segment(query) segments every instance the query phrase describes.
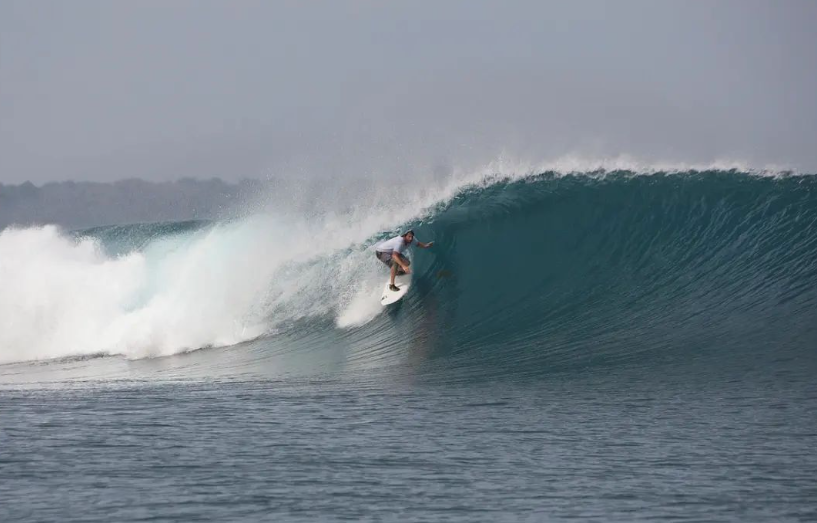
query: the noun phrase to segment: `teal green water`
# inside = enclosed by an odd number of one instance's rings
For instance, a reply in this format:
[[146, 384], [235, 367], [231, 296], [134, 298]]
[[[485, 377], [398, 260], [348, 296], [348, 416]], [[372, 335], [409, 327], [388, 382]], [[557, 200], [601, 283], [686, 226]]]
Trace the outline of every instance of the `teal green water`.
[[[237, 344], [159, 358], [83, 357], [1, 365], [0, 519], [4, 521], [352, 520], [375, 521], [808, 521], [817, 519], [817, 227], [817, 179], [811, 176], [767, 178], [732, 172], [638, 176], [628, 173], [560, 177], [550, 174], [466, 189], [409, 224], [436, 249], [414, 253], [414, 289], [397, 305], [359, 326], [339, 328], [331, 313], [293, 316], [262, 336]], [[167, 237], [206, 233], [212, 223], [184, 223], [95, 229], [78, 235], [96, 237], [111, 254], [140, 251]]]

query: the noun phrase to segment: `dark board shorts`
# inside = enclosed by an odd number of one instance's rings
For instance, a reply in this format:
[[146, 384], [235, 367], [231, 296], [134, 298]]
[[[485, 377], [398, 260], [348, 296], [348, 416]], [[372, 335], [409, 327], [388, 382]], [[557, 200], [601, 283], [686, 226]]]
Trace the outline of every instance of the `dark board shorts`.
[[[403, 272], [400, 266], [394, 259], [391, 253], [376, 251], [376, 255], [377, 259], [389, 267], [397, 267], [399, 272]], [[404, 257], [406, 265], [410, 265], [410, 260]]]

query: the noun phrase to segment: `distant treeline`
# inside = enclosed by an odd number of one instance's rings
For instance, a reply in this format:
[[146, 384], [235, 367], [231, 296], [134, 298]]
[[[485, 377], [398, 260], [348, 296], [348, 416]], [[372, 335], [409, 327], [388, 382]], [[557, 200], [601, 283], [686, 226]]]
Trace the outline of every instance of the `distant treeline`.
[[137, 179], [124, 180], [111, 183], [79, 182], [69, 182], [48, 183], [40, 187], [28, 182], [18, 185], [0, 185], [0, 229], [13, 225], [26, 226], [44, 224], [58, 224], [70, 230], [95, 226], [147, 222], [217, 218], [245, 199], [264, 190], [267, 182], [252, 180], [244, 180], [237, 183], [228, 183], [216, 178], [208, 180], [184, 179], [172, 182], [150, 182]]

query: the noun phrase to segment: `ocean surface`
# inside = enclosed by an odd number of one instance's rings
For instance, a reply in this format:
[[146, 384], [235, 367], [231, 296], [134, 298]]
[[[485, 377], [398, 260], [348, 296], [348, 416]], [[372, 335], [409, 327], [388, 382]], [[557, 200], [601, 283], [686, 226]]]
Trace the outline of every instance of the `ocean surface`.
[[[0, 230], [0, 521], [817, 521], [817, 176], [732, 170], [625, 170], [483, 176], [392, 199], [367, 195], [330, 211], [319, 205], [295, 205], [208, 222], [137, 224], [68, 232], [51, 226]], [[401, 302], [384, 310], [377, 301], [387, 274], [372, 252], [374, 244], [410, 227], [434, 248], [413, 252], [413, 288]]]

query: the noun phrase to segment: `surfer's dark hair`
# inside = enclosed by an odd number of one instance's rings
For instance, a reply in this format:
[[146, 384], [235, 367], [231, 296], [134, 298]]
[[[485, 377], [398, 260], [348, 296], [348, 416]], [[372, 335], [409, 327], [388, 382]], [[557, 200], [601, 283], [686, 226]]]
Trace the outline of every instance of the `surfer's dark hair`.
[[403, 237], [407, 236], [409, 234], [415, 235], [415, 233], [413, 229], [410, 229], [402, 234]]

